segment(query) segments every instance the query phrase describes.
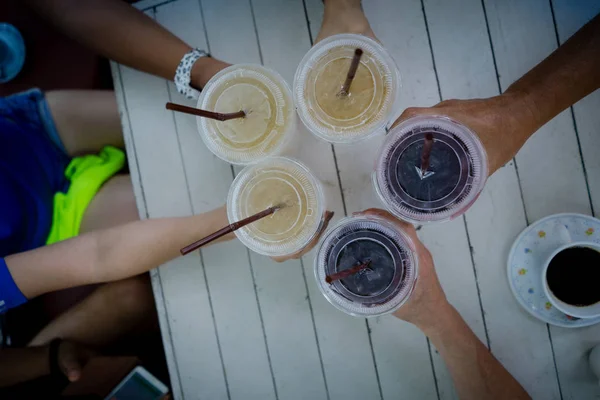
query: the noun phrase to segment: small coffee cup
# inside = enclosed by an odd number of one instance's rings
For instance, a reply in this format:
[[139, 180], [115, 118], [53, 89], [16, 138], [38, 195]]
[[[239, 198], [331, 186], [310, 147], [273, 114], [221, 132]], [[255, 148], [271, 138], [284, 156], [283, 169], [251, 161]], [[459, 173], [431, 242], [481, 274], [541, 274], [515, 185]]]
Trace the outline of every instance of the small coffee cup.
[[[548, 282], [548, 269], [551, 263], [558, 254], [568, 249], [581, 248], [586, 248], [598, 252], [600, 259], [600, 245], [592, 242], [571, 242], [556, 249], [548, 258], [544, 265], [542, 273], [542, 285], [545, 293], [552, 305], [567, 315], [579, 318], [593, 318], [600, 317], [600, 301], [587, 305], [578, 305], [570, 304], [558, 298], [552, 291]], [[598, 282], [598, 290], [600, 290], [600, 282]]]

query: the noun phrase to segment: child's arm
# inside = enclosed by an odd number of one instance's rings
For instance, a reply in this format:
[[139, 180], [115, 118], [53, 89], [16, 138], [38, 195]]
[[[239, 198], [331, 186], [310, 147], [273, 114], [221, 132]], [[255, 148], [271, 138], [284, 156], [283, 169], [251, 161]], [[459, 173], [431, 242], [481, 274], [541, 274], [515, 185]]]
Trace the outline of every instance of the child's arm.
[[[71, 38], [82, 43], [103, 56], [136, 69], [171, 80], [173, 80], [177, 66], [185, 53], [191, 50], [190, 46], [138, 10], [121, 0], [27, 0], [29, 6]], [[228, 64], [210, 57], [202, 57], [195, 63], [191, 73], [192, 85], [200, 90], [214, 74], [229, 65]]]
[[[48, 292], [94, 283], [119, 280], [148, 271], [180, 255], [179, 249], [227, 225], [228, 221], [225, 206], [217, 209], [203, 214], [187, 217], [151, 219], [129, 223], [124, 225], [88, 233], [62, 242], [6, 257], [5, 260], [9, 271], [23, 295], [29, 299]], [[231, 234], [224, 238], [229, 239], [235, 237]]]
[[[50, 345], [21, 348], [4, 348], [0, 350], [0, 388], [11, 386], [51, 374], [50, 362], [55, 360], [50, 360]], [[92, 357], [96, 355], [94, 351], [74, 342], [65, 340], [58, 344], [55, 363], [62, 373], [71, 381], [75, 381], [79, 379], [83, 368]]]

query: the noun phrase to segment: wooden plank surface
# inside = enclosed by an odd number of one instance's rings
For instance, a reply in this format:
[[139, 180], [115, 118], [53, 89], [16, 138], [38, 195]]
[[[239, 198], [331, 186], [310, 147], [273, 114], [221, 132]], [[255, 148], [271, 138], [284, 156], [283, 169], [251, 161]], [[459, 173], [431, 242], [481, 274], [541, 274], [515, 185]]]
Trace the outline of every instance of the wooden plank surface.
[[[600, 147], [600, 136], [597, 131], [600, 124], [600, 91], [596, 91], [571, 107], [574, 114], [575, 125], [578, 135], [585, 168], [592, 206], [595, 216], [600, 210], [600, 157], [597, 156], [597, 152]], [[558, 41], [562, 44], [581, 27], [600, 12], [600, 2], [584, 0], [552, 0], [555, 19], [555, 25]]]
[[[411, 106], [431, 106], [440, 101], [436, 70], [429, 45], [428, 28], [423, 11], [422, 3], [418, 1], [402, 2], [391, 1], [385, 4], [378, 1], [364, 2], [365, 12], [375, 32], [397, 62], [403, 81], [399, 111]], [[463, 217], [441, 224], [425, 225], [419, 232], [419, 237], [432, 253], [436, 262], [437, 274], [449, 300], [457, 309], [479, 338], [485, 343], [486, 337], [470, 251], [470, 245]], [[431, 351], [439, 397], [444, 399], [456, 397], [451, 377], [443, 361], [433, 347]], [[385, 343], [394, 331], [384, 331], [381, 338]], [[373, 202], [365, 199], [357, 205], [363, 209]], [[404, 23], [400, 27], [393, 22], [402, 14]], [[368, 164], [361, 167], [366, 168], [371, 165], [379, 150], [377, 148]], [[402, 363], [403, 353], [398, 353], [398, 362]], [[348, 186], [353, 187], [355, 183], [348, 179]], [[424, 43], [420, 44], [415, 38], [420, 38]], [[352, 153], [345, 161], [350, 163]], [[416, 60], [421, 60], [420, 64], [415, 65]], [[340, 156], [340, 164], [345, 159]], [[455, 34], [454, 29], [448, 32]], [[429, 87], [424, 83], [429, 81]], [[347, 183], [343, 180], [344, 188]], [[405, 97], [405, 92], [410, 95]]]
[[[437, 398], [436, 385], [433, 375], [430, 355], [426, 339], [417, 329], [391, 316], [387, 316], [368, 321], [383, 398], [395, 398], [400, 393], [409, 397]], [[385, 46], [390, 42], [395, 47], [389, 51], [403, 67], [411, 57], [431, 61], [426, 37], [419, 35], [425, 32], [420, 4], [416, 1], [407, 2], [379, 1], [363, 1], [364, 9], [376, 33]], [[335, 145], [338, 164], [345, 203], [349, 214], [375, 206], [381, 206], [372, 189], [371, 176], [375, 158], [384, 137], [380, 136], [356, 145]], [[403, 108], [417, 101], [420, 105], [429, 100], [428, 93], [433, 93], [433, 98], [437, 98], [437, 89], [432, 71], [420, 69], [419, 74], [411, 75], [404, 83], [410, 95], [410, 100], [403, 99]], [[308, 2], [307, 9], [312, 36], [316, 38], [323, 16], [314, 2]], [[392, 15], [405, 15], [409, 23], [398, 26], [389, 22]], [[424, 40], [425, 48], [408, 40], [397, 40], [398, 37], [406, 38], [417, 37]], [[415, 90], [418, 84], [429, 79], [430, 86], [421, 85], [421, 91]], [[411, 364], [406, 363], [406, 359], [411, 359]]]
[[[240, 243], [232, 241], [174, 261], [151, 273], [175, 398], [296, 399], [457, 398], [449, 374], [441, 358], [418, 329], [391, 316], [367, 320], [349, 317], [333, 308], [320, 294], [313, 275], [314, 254], [281, 264], [247, 251]], [[584, 358], [588, 349], [598, 342], [600, 327], [574, 330], [550, 328], [526, 314], [512, 297], [505, 276], [505, 259], [514, 238], [528, 223], [554, 212], [574, 211], [591, 213], [590, 202], [600, 208], [600, 165], [593, 153], [600, 143], [596, 130], [600, 100], [596, 92], [542, 128], [517, 157], [493, 176], [473, 208], [464, 217], [447, 224], [423, 227], [418, 234], [435, 255], [439, 277], [449, 298], [477, 334], [535, 398], [588, 398], [600, 394]], [[397, 61], [404, 82], [397, 115], [408, 106], [430, 106], [442, 99], [494, 96], [538, 62], [600, 10], [600, 6], [584, 0], [479, 1], [475, 0], [365, 0], [362, 4], [376, 34]], [[137, 202], [142, 217], [188, 215], [213, 209], [224, 203], [235, 169], [213, 156], [201, 143], [193, 117], [164, 111], [166, 100], [195, 105], [178, 94], [171, 83], [113, 64], [113, 71]], [[201, 0], [146, 0], [139, 3], [162, 24], [195, 47], [206, 48], [216, 57], [232, 62], [262, 63], [280, 72], [291, 86], [295, 69], [319, 30], [323, 9], [321, 0]], [[329, 208], [336, 212], [336, 221], [346, 213], [380, 205], [371, 187], [370, 174], [382, 137], [354, 146], [331, 146], [317, 140], [299, 123], [298, 136], [286, 154], [305, 162], [324, 184]]]
[[[272, 379], [270, 361], [267, 354], [261, 317], [259, 312], [247, 250], [238, 240], [204, 248], [201, 253], [222, 357], [228, 396], [233, 399], [255, 398], [272, 399], [276, 397]], [[185, 114], [173, 113], [179, 139], [193, 211], [196, 215], [223, 205], [233, 178], [231, 167], [212, 154], [203, 143], [199, 135], [195, 118]], [[156, 20], [193, 47], [207, 48], [200, 3], [195, 0], [182, 0], [156, 8]], [[171, 100], [194, 107], [195, 101], [185, 99], [178, 94], [174, 85], [169, 82], [169, 94]], [[243, 326], [243, 332], [238, 328]]]
[[[566, 399], [579, 399], [595, 397], [600, 397], [600, 389], [587, 361], [590, 349], [599, 343], [600, 337], [600, 326], [595, 326], [578, 330], [569, 330], [552, 327], [552, 335], [563, 396]], [[587, 179], [588, 187], [593, 211], [597, 214], [600, 206], [600, 163], [596, 154], [600, 148], [600, 137], [598, 129], [600, 122], [600, 92], [598, 90], [572, 106], [572, 110], [567, 110], [567, 114], [571, 114], [578, 137]], [[574, 1], [556, 0], [552, 2], [557, 40], [561, 45], [584, 24], [600, 12], [600, 2], [580, 0]]]
[[[576, 136], [568, 109], [540, 129], [523, 147], [516, 158], [528, 220], [532, 222], [551, 214], [562, 212], [578, 212], [587, 214], [591, 212]], [[542, 60], [557, 48], [556, 38], [550, 6], [548, 0], [532, 0], [528, 1], [508, 0], [506, 1], [485, 1], [491, 35], [497, 63], [501, 86], [503, 90]]]
[[[119, 68], [123, 84], [123, 95], [127, 110], [120, 110], [129, 117], [131, 129], [129, 138], [135, 149], [139, 179], [136, 183], [143, 190], [148, 217], [183, 216], [192, 213], [180, 150], [173, 119], [163, 107], [168, 98], [167, 85], [163, 80], [120, 66]], [[218, 345], [201, 262], [198, 253], [189, 257], [176, 259], [159, 268], [160, 280], [165, 303], [166, 317], [173, 347], [173, 357], [178, 367], [177, 376], [171, 376], [176, 388], [175, 394], [187, 398], [227, 398], [221, 358]], [[194, 318], [181, 316], [181, 310], [194, 308]], [[205, 362], [196, 365], [198, 359]]]
[[[312, 270], [313, 260], [312, 256], [307, 256], [301, 262], [297, 262], [301, 269], [302, 277], [287, 279], [304, 279], [305, 285], [302, 298], [296, 299], [308, 305], [316, 334], [311, 336], [317, 343], [318, 366], [313, 367], [313, 372], [321, 374], [322, 382], [313, 382], [312, 394], [289, 393], [287, 398], [305, 398], [310, 395], [316, 398], [342, 398], [355, 390], [355, 395], [370, 397], [377, 388], [374, 376], [374, 367], [366, 338], [366, 330], [363, 324], [345, 317], [347, 323], [335, 324], [345, 318], [333, 314], [316, 288]], [[252, 4], [262, 59], [265, 65], [278, 71], [291, 87], [297, 65], [311, 45], [302, 2], [288, 0], [276, 2], [268, 1], [253, 1]], [[299, 123], [298, 138], [295, 147], [287, 154], [299, 159], [307, 165], [318, 177], [324, 185], [327, 198], [328, 208], [336, 212], [336, 219], [340, 218], [343, 211], [335, 166], [330, 146], [315, 139]], [[297, 387], [307, 392], [306, 384], [296, 380]], [[354, 346], [342, 346], [348, 342], [357, 341]], [[284, 271], [279, 280], [290, 274]], [[323, 311], [324, 311], [335, 319], [327, 318]], [[365, 372], [360, 372], [363, 365]], [[347, 352], [348, 358], [343, 357]]]
[[[542, 128], [529, 140], [516, 157], [527, 215], [530, 222], [557, 212], [579, 212], [590, 215], [591, 209], [579, 146], [570, 110], [566, 110]], [[551, 5], [547, 0], [522, 2], [513, 0], [501, 2], [485, 1], [501, 84], [503, 89], [558, 47]], [[562, 398], [577, 399], [600, 394], [598, 386], [590, 378], [586, 352], [600, 336], [600, 326], [571, 330], [550, 325], [549, 332], [553, 347], [558, 375], [558, 380]]]
[[[466, 216], [482, 303], [485, 314], [487, 330], [491, 350], [506, 367], [518, 378], [533, 397], [547, 399], [560, 397], [548, 334], [545, 325], [525, 312], [512, 296], [506, 277], [506, 257], [514, 239], [527, 225], [514, 164], [510, 162], [491, 177], [480, 197]], [[449, 2], [441, 0], [426, 0], [425, 7], [441, 91], [443, 99], [462, 99], [491, 97], [499, 94], [496, 72], [484, 13], [480, 0], [464, 0]], [[510, 335], [505, 334], [510, 328]]]
[[[130, 174], [132, 178], [134, 194], [139, 215], [141, 219], [149, 218], [144, 195], [141, 185], [141, 178], [139, 168], [127, 105], [125, 97], [120, 65], [111, 61], [111, 66], [115, 95], [118, 107], [121, 117], [121, 123], [124, 137], [126, 152], [128, 156], [128, 163]], [[171, 391], [178, 397], [182, 397], [181, 386], [179, 379], [179, 370], [174, 350], [171, 332], [169, 325], [166, 303], [162, 287], [159, 269], [154, 269], [150, 271], [152, 287], [160, 326], [164, 327], [161, 333], [164, 351], [171, 382]]]

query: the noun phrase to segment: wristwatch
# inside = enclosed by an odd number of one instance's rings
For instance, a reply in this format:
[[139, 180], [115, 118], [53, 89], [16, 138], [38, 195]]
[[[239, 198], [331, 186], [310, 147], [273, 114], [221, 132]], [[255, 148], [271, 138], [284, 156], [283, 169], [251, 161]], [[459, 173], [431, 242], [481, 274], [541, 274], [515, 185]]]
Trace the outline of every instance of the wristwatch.
[[194, 64], [199, 58], [211, 56], [206, 51], [196, 48], [185, 54], [178, 65], [174, 79], [175, 84], [178, 92], [190, 99], [196, 99], [199, 97], [200, 91], [190, 86], [191, 78], [191, 71]]

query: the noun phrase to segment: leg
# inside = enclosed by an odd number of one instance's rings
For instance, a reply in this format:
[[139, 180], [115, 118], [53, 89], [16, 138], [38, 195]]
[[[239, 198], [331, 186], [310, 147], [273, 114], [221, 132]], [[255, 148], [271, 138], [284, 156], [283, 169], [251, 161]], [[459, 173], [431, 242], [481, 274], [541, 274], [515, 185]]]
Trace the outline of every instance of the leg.
[[111, 145], [120, 148], [124, 147], [123, 137], [121, 129], [120, 119], [115, 97], [113, 91], [64, 90], [47, 92], [45, 96], [60, 137], [69, 155], [74, 156], [99, 151], [104, 145]]
[[376, 40], [376, 38], [362, 9], [361, 4], [361, 0], [324, 0], [324, 13], [322, 25], [319, 33], [314, 43], [316, 43], [332, 35], [344, 33], [353, 33], [366, 35]]
[[89, 205], [83, 217], [80, 229], [80, 233], [106, 228], [134, 221], [138, 219], [138, 213], [133, 192], [131, 180], [129, 175], [116, 175], [103, 185]]
[[48, 343], [53, 339], [58, 337], [75, 341], [90, 346], [102, 347], [110, 344], [127, 334], [144, 331], [156, 326], [157, 317], [148, 273], [132, 278], [102, 285], [85, 299], [54, 320], [38, 333], [28, 346], [40, 346]]
[[[110, 343], [123, 335], [141, 328], [155, 325], [156, 317], [153, 298], [147, 274], [141, 276], [102, 285], [81, 302], [59, 316], [37, 334], [29, 345], [40, 345], [48, 342], [57, 337], [71, 339], [89, 345], [101, 346]], [[109, 180], [99, 191], [88, 207], [82, 221], [81, 233], [109, 227], [136, 220], [138, 216], [129, 175], [118, 175]]]

